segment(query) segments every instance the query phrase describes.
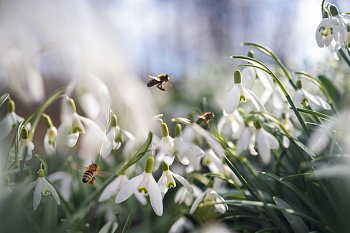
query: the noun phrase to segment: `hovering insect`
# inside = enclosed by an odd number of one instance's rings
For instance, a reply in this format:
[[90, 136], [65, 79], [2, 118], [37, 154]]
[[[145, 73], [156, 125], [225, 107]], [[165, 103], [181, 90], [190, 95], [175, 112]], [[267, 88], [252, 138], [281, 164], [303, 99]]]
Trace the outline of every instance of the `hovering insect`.
[[82, 182], [85, 183], [91, 184], [95, 184], [95, 176], [96, 176], [100, 173], [100, 169], [98, 165], [92, 162], [86, 169], [83, 174], [82, 178]]
[[197, 120], [197, 124], [199, 124], [203, 123], [208, 126], [209, 126], [209, 122], [215, 117], [215, 114], [212, 112], [206, 112], [198, 116]]
[[162, 91], [166, 91], [163, 87], [163, 83], [169, 83], [170, 86], [172, 86], [171, 82], [170, 81], [170, 75], [172, 74], [160, 74], [156, 76], [148, 75], [149, 79], [150, 77], [151, 79], [147, 84], [148, 87], [152, 87], [152, 86], [156, 85], [156, 87]]

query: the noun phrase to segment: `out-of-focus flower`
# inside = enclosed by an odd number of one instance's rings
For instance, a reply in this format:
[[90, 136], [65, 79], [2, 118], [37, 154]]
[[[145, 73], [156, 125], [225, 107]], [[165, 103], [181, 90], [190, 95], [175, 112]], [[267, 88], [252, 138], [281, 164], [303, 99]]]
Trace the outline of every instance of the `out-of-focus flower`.
[[310, 106], [313, 110], [317, 110], [322, 107], [323, 108], [327, 110], [330, 110], [331, 108], [329, 104], [321, 97], [316, 95], [313, 95], [306, 91], [307, 90], [302, 89], [302, 85], [300, 80], [298, 80], [296, 84], [297, 88], [297, 89], [292, 99], [296, 106], [296, 107], [300, 108], [310, 105]]
[[36, 64], [36, 56], [40, 49], [38, 42], [33, 33], [23, 26], [17, 24], [12, 28], [7, 30], [5, 36], [1, 40], [0, 50], [2, 51], [0, 62], [1, 69], [7, 81], [9, 89], [12, 89], [21, 100], [26, 103], [42, 101], [45, 95], [43, 79], [35, 64]]
[[202, 201], [205, 203], [213, 203], [216, 209], [219, 213], [224, 214], [228, 208], [227, 204], [226, 204], [224, 199], [212, 188], [208, 188], [207, 190], [203, 192], [197, 197], [192, 206], [190, 210], [190, 214], [192, 214], [195, 212], [199, 205]]
[[47, 178], [50, 182], [55, 182], [60, 181], [61, 183], [59, 190], [62, 196], [65, 200], [69, 200], [71, 196], [72, 192], [72, 188], [76, 186], [73, 185], [74, 180], [72, 176], [67, 172], [57, 171], [59, 172], [55, 172], [49, 175]]
[[256, 153], [254, 146], [255, 146], [255, 134], [253, 134], [254, 129], [250, 126], [245, 123], [245, 127], [240, 138], [238, 139], [237, 144], [237, 150], [239, 153], [245, 150], [249, 150], [251, 155], [257, 155], [257, 151]]
[[44, 147], [46, 154], [51, 155], [53, 155], [55, 152], [56, 148], [56, 144], [57, 130], [55, 126], [53, 124], [51, 119], [48, 115], [44, 114], [43, 115], [47, 128], [47, 130], [44, 139]]
[[213, 223], [207, 223], [202, 226], [198, 229], [194, 230], [193, 233], [213, 233], [211, 232], [220, 233], [233, 233], [233, 231], [228, 228], [228, 227], [221, 223], [215, 222], [211, 222]]
[[185, 140], [182, 136], [182, 126], [178, 123], [175, 127], [175, 131], [174, 148], [175, 154], [178, 157], [180, 162], [184, 165], [192, 167], [190, 169], [200, 170], [201, 165], [200, 164], [201, 159], [204, 155], [204, 151], [199, 147], [196, 145], [192, 143], [192, 141]]
[[192, 222], [185, 217], [182, 216], [174, 222], [169, 231], [169, 233], [178, 233], [187, 232], [195, 228]]
[[154, 157], [149, 157], [147, 161], [146, 167], [144, 172], [137, 176], [133, 178], [124, 184], [118, 193], [115, 200], [116, 203], [121, 203], [128, 199], [132, 194], [137, 192], [142, 193], [147, 197], [149, 194], [151, 204], [154, 211], [158, 216], [163, 216], [163, 208], [162, 195], [159, 187], [152, 175], [153, 168], [154, 164]]
[[169, 167], [172, 163], [173, 163], [175, 158], [174, 153], [174, 138], [172, 138], [169, 134], [168, 127], [166, 123], [161, 123], [160, 128], [161, 126], [161, 132], [162, 138], [159, 143], [155, 146], [154, 150], [159, 150], [157, 154], [156, 155], [156, 160], [157, 162], [156, 167], [158, 167], [163, 160]]
[[41, 166], [41, 168], [38, 171], [38, 177], [36, 181], [37, 182], [30, 184], [34, 186], [33, 204], [33, 208], [35, 211], [38, 207], [40, 203], [42, 196], [42, 195], [47, 196], [51, 194], [55, 200], [58, 206], [59, 204], [60, 206], [60, 200], [58, 195], [54, 187], [46, 180], [44, 171]]
[[202, 193], [202, 192], [197, 186], [193, 185], [192, 184], [193, 191], [194, 189], [194, 194], [191, 193], [187, 191], [187, 190], [184, 186], [180, 187], [175, 195], [174, 200], [174, 202], [180, 204], [184, 203], [187, 206], [191, 206], [191, 205], [193, 202], [194, 197], [196, 197]]
[[234, 139], [238, 139], [241, 135], [243, 131], [244, 127], [244, 121], [242, 117], [237, 110], [232, 113], [227, 115], [224, 114], [219, 121], [218, 126], [218, 131], [222, 134], [227, 135], [228, 133], [225, 132], [230, 132], [229, 134], [231, 138]]
[[247, 89], [242, 85], [241, 80], [241, 74], [239, 70], [234, 71], [234, 85], [233, 87], [226, 96], [223, 103], [223, 109], [226, 115], [234, 112], [238, 106], [240, 102], [244, 102], [247, 100], [251, 100], [254, 106], [260, 111], [265, 111], [265, 108], [258, 98], [252, 91]]
[[18, 116], [15, 112], [15, 104], [13, 100], [9, 98], [8, 103], [8, 112], [4, 118], [0, 121], [0, 140], [4, 139], [6, 137], [10, 134], [12, 129], [16, 128], [20, 122], [24, 120], [22, 117]]
[[169, 170], [169, 166], [164, 162], [162, 162], [162, 168], [163, 172], [161, 176], [158, 181], [158, 185], [159, 185], [162, 196], [164, 199], [164, 195], [167, 193], [168, 189], [176, 187], [176, 184], [175, 179], [181, 183], [186, 189], [189, 193], [194, 194], [194, 191], [192, 187], [188, 181], [183, 177]]
[[[26, 161], [26, 160], [30, 160], [33, 156], [34, 145], [32, 141], [29, 140], [28, 136], [28, 129], [24, 127], [21, 132], [21, 138], [18, 145], [18, 159]], [[15, 145], [10, 149], [9, 154], [10, 156], [14, 158], [16, 157]]]
[[102, 144], [101, 153], [103, 158], [110, 154], [112, 150], [118, 150], [125, 139], [126, 138], [129, 140], [134, 140], [134, 136], [129, 132], [120, 128], [118, 124], [116, 115], [114, 113], [111, 118], [111, 126], [110, 130], [107, 133], [107, 141]]
[[278, 149], [279, 147], [279, 143], [277, 139], [271, 134], [262, 128], [262, 127], [259, 121], [257, 121], [254, 123], [256, 130], [256, 143], [258, 148], [258, 152], [264, 164], [268, 164], [270, 162], [271, 156], [271, 150], [274, 149]]

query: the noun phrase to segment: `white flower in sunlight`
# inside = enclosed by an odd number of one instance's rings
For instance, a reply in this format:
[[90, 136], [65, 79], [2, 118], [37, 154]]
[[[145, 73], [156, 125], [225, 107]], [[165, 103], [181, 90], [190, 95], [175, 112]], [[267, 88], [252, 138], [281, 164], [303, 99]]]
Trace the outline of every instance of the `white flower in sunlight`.
[[111, 127], [109, 131], [107, 133], [107, 141], [105, 141], [102, 145], [101, 151], [102, 157], [106, 157], [110, 154], [112, 150], [117, 150], [122, 146], [120, 145], [124, 142], [125, 138], [129, 140], [134, 140], [135, 138], [130, 132], [121, 129], [118, 124], [116, 115], [112, 115], [111, 123]]
[[335, 140], [342, 145], [344, 145], [346, 149], [346, 153], [350, 153], [350, 126], [348, 122], [350, 115], [350, 111], [339, 112], [339, 117], [334, 116], [329, 119], [324, 121], [320, 126], [316, 127], [310, 136], [307, 145], [312, 152], [316, 154], [320, 154], [328, 145], [330, 141]]
[[120, 203], [126, 201], [134, 192], [134, 194], [138, 192], [150, 197], [150, 201], [153, 209], [155, 213], [159, 216], [163, 216], [163, 208], [162, 195], [159, 187], [152, 175], [153, 168], [154, 164], [154, 160], [153, 157], [149, 157], [147, 161], [146, 167], [144, 172], [137, 176], [133, 178], [124, 184], [118, 193], [115, 200], [116, 203]]
[[257, 136], [253, 133], [254, 129], [250, 126], [246, 125], [244, 129], [240, 138], [238, 139], [237, 144], [237, 151], [240, 153], [245, 150], [249, 150], [251, 155], [257, 155], [257, 153], [254, 147], [255, 147], [255, 136]]
[[190, 141], [185, 140], [182, 136], [182, 129], [181, 124], [177, 124], [175, 127], [175, 131], [174, 148], [175, 154], [179, 159], [179, 160], [182, 164], [186, 166], [191, 167], [190, 170], [194, 169], [196, 170], [200, 170], [201, 168], [201, 159], [204, 155], [204, 151], [198, 146], [194, 144]]
[[81, 120], [82, 117], [76, 113], [72, 113], [71, 118], [66, 118], [59, 127], [58, 129], [57, 140], [57, 145], [68, 147], [72, 147], [75, 146], [79, 138], [80, 134], [85, 132], [85, 128]]
[[226, 96], [223, 103], [223, 109], [226, 115], [234, 112], [238, 106], [240, 102], [244, 102], [247, 100], [251, 100], [253, 104], [257, 109], [259, 111], [265, 111], [265, 108], [258, 98], [252, 91], [247, 89], [242, 85], [241, 80], [241, 75], [239, 70], [236, 70], [234, 74], [234, 85], [232, 88]]
[[344, 41], [346, 32], [344, 27], [341, 21], [338, 17], [334, 17], [330, 18], [323, 18], [316, 30], [316, 35], [315, 33], [316, 41], [319, 47], [329, 46], [333, 40], [339, 45], [341, 45]]
[[270, 162], [271, 156], [271, 150], [274, 149], [278, 149], [279, 147], [279, 143], [277, 139], [270, 133], [265, 130], [261, 127], [260, 123], [256, 123], [255, 125], [256, 129], [256, 143], [258, 150], [258, 152], [264, 164], [268, 164]]
[[226, 135], [231, 135], [229, 136], [233, 139], [238, 139], [241, 135], [243, 131], [244, 127], [244, 121], [242, 117], [237, 110], [232, 113], [227, 115], [223, 114], [223, 115], [219, 121], [218, 126], [218, 130], [221, 134]]
[[331, 108], [329, 104], [321, 97], [316, 95], [313, 95], [308, 92], [302, 88], [301, 82], [299, 79], [296, 84], [297, 85], [297, 89], [292, 99], [295, 104], [297, 108], [301, 108], [308, 105], [314, 110], [318, 110], [319, 108], [323, 108], [327, 110], [330, 110]]
[[194, 229], [194, 226], [192, 222], [185, 217], [181, 217], [175, 221], [171, 227], [169, 231], [169, 233], [177, 233], [188, 232], [193, 229]]
[[[129, 180], [127, 176], [123, 174], [118, 176], [112, 181], [112, 182], [108, 184], [102, 193], [98, 201], [101, 202], [105, 201], [113, 196], [117, 195], [118, 193], [121, 189]], [[141, 204], [145, 205], [147, 202], [145, 198], [141, 193], [137, 192], [134, 192], [135, 196], [139, 201]]]
[[194, 194], [191, 193], [187, 191], [187, 189], [183, 186], [179, 188], [175, 195], [174, 200], [175, 203], [180, 204], [184, 203], [187, 206], [191, 206], [191, 205], [193, 202], [194, 197], [196, 197], [202, 193], [202, 192], [197, 186], [193, 185], [192, 186], [194, 193]]
[[164, 195], [167, 193], [168, 189], [176, 187], [176, 184], [175, 179], [181, 183], [186, 189], [189, 193], [194, 194], [194, 191], [192, 187], [188, 181], [183, 177], [169, 170], [169, 166], [164, 162], [162, 162], [162, 169], [163, 171], [161, 176], [158, 181], [158, 185], [159, 185], [162, 196], [164, 199]]
[[54, 187], [47, 181], [45, 177], [45, 173], [43, 169], [41, 167], [38, 172], [38, 177], [34, 185], [33, 205], [33, 209], [36, 210], [38, 207], [40, 203], [42, 196], [47, 196], [51, 194], [55, 200], [58, 206], [59, 204], [60, 206], [60, 200], [58, 195]]
[[161, 140], [156, 144], [154, 149], [159, 151], [156, 155], [156, 163], [157, 161], [156, 167], [158, 167], [163, 160], [169, 167], [172, 163], [173, 163], [175, 158], [174, 153], [174, 138], [172, 138], [169, 134], [168, 127], [166, 123], [161, 123], [161, 132], [162, 136]]
[[57, 131], [56, 127], [52, 126], [53, 127], [48, 128], [45, 135], [44, 140], [44, 146], [45, 152], [49, 155], [51, 155], [55, 153], [56, 143]]
[[20, 122], [24, 120], [25, 119], [19, 116], [15, 113], [15, 104], [13, 100], [9, 99], [8, 102], [8, 112], [5, 116], [0, 122], [0, 140], [4, 139], [6, 137], [10, 134], [12, 129], [16, 128]]
[[201, 202], [207, 203], [214, 204], [214, 206], [219, 213], [224, 214], [228, 208], [227, 204], [226, 204], [224, 199], [212, 188], [208, 188], [205, 192], [203, 192], [197, 197], [192, 206], [190, 210], [190, 214], [193, 214], [196, 210]]
[[[18, 156], [19, 160], [26, 160], [24, 161], [30, 160], [33, 156], [34, 145], [32, 141], [29, 140], [28, 135], [29, 137], [27, 128], [24, 127], [21, 132], [21, 138], [19, 142], [18, 149]], [[9, 155], [13, 158], [17, 157], [16, 156], [15, 146], [14, 146], [10, 148]]]

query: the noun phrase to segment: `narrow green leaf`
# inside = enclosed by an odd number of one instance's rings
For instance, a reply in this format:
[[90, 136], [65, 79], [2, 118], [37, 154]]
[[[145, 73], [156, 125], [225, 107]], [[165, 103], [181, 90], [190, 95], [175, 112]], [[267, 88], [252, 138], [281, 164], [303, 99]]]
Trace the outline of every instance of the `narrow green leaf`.
[[336, 122], [338, 120], [334, 118], [325, 114], [318, 112], [307, 109], [301, 108], [297, 108], [298, 111], [303, 113], [311, 115], [315, 117], [322, 118], [320, 119], [328, 120], [332, 122]]
[[325, 88], [331, 99], [332, 99], [333, 103], [339, 103], [341, 100], [341, 95], [336, 87], [333, 82], [326, 77], [322, 75], [319, 75], [318, 78], [321, 82]]
[[[295, 233], [305, 233], [309, 232], [309, 230], [304, 221], [299, 217], [295, 215], [291, 214], [287, 212], [282, 212], [282, 213], [287, 220], [291, 227]], [[294, 209], [284, 201], [281, 199], [277, 197], [273, 197], [273, 199], [278, 207], [285, 209]]]
[[118, 223], [109, 221], [110, 222], [108, 222], [103, 226], [99, 232], [100, 233], [113, 233], [117, 230], [118, 226]]
[[129, 230], [129, 228], [133, 220], [137, 208], [135, 207], [129, 214], [129, 215], [123, 228], [122, 233], [127, 233]]

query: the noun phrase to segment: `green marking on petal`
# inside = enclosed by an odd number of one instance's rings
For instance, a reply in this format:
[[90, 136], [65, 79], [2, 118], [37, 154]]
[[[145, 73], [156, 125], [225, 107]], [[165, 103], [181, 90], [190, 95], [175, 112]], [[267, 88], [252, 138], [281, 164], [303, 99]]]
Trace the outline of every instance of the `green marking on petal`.
[[47, 188], [41, 193], [45, 196], [47, 196], [51, 194], [49, 189]]
[[144, 187], [139, 187], [138, 190], [139, 193], [143, 193], [145, 196], [149, 194], [148, 190]]
[[246, 102], [246, 97], [243, 95], [241, 95], [240, 98], [240, 102]]
[[170, 182], [167, 184], [167, 188], [170, 188], [168, 189], [176, 187], [176, 184], [172, 182]]

